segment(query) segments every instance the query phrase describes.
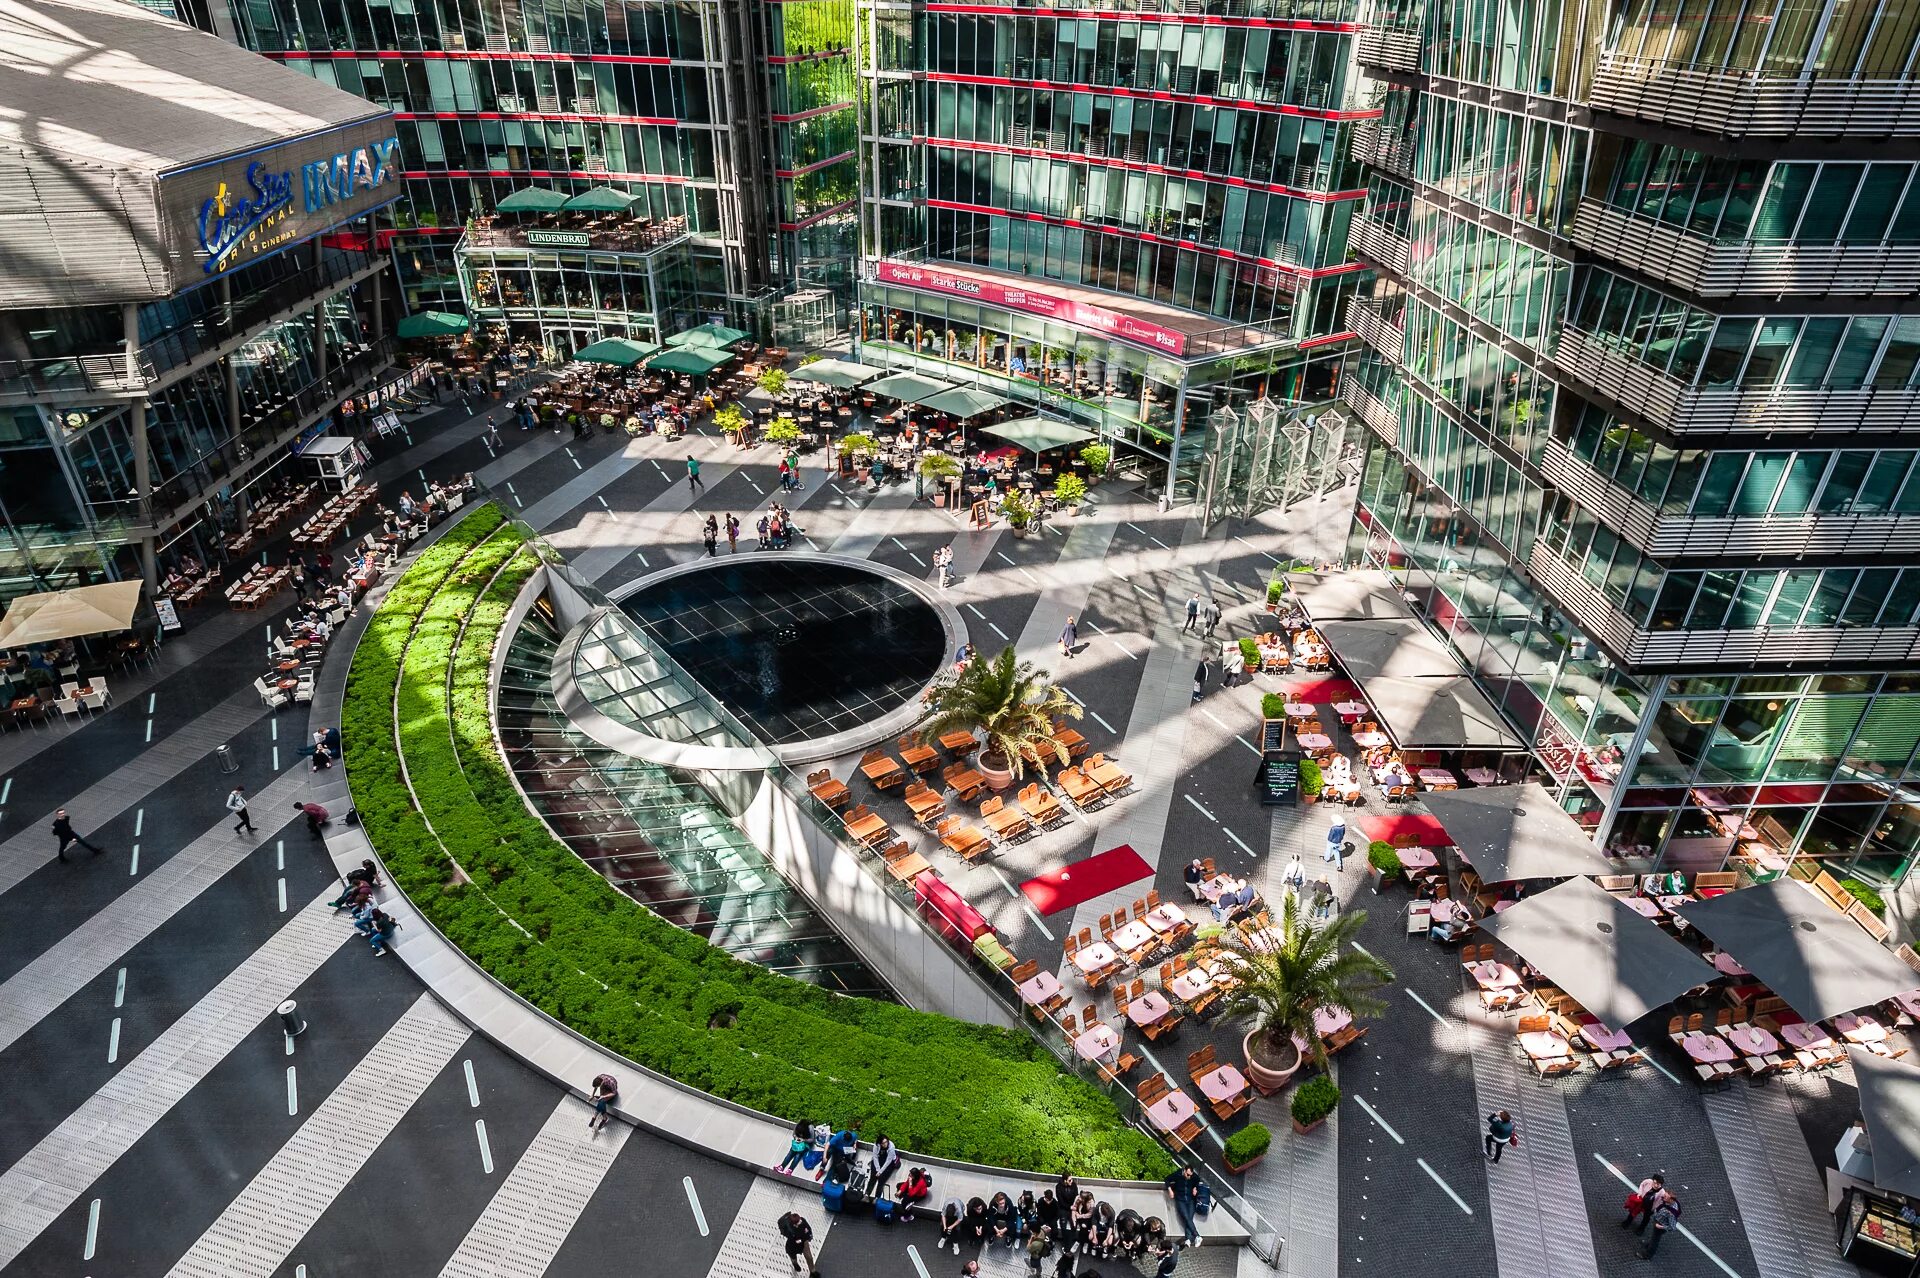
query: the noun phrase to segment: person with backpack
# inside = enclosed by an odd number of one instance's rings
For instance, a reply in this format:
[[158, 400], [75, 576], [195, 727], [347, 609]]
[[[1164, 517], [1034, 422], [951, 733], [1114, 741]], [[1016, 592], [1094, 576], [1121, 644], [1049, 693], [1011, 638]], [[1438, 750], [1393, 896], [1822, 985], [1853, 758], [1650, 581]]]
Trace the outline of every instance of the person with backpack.
[[1676, 1197], [1668, 1190], [1663, 1187], [1656, 1192], [1650, 1221], [1651, 1227], [1642, 1248], [1642, 1258], [1651, 1259], [1656, 1253], [1666, 1233], [1678, 1227], [1681, 1207]]
[[1644, 1233], [1651, 1219], [1657, 1196], [1665, 1187], [1664, 1172], [1657, 1172], [1642, 1180], [1625, 1201], [1625, 1215], [1618, 1227], [1624, 1229], [1632, 1229], [1637, 1233]]
[[811, 1123], [804, 1118], [796, 1122], [790, 1140], [790, 1147], [786, 1155], [778, 1166], [778, 1170], [791, 1175], [800, 1168], [811, 1145]]
[[1503, 1109], [1490, 1114], [1486, 1118], [1487, 1130], [1484, 1140], [1487, 1156], [1495, 1165], [1500, 1161], [1502, 1149], [1509, 1144], [1518, 1146], [1517, 1125], [1511, 1114]]
[[791, 1211], [778, 1218], [777, 1227], [781, 1236], [785, 1241], [785, 1251], [791, 1262], [793, 1272], [798, 1273], [802, 1271], [800, 1260], [804, 1256], [806, 1263], [806, 1272], [810, 1275], [817, 1275], [817, 1265], [811, 1246], [814, 1234], [810, 1222], [798, 1211]]
[[611, 1074], [600, 1074], [591, 1081], [590, 1102], [595, 1113], [588, 1121], [589, 1131], [596, 1135], [610, 1122], [609, 1106], [618, 1096], [618, 1082]]
[[1172, 1203], [1183, 1230], [1185, 1246], [1197, 1247], [1200, 1243], [1196, 1220], [1201, 1182], [1197, 1173], [1190, 1167], [1182, 1167], [1164, 1181], [1167, 1194]]
[[1031, 1231], [1026, 1244], [1027, 1266], [1034, 1278], [1038, 1278], [1042, 1271], [1044, 1259], [1053, 1251], [1052, 1230], [1044, 1225]]
[[895, 1185], [895, 1200], [898, 1205], [900, 1218], [904, 1222], [912, 1222], [915, 1218], [915, 1206], [929, 1198], [931, 1190], [931, 1179], [925, 1168], [915, 1167], [908, 1172], [906, 1179]]

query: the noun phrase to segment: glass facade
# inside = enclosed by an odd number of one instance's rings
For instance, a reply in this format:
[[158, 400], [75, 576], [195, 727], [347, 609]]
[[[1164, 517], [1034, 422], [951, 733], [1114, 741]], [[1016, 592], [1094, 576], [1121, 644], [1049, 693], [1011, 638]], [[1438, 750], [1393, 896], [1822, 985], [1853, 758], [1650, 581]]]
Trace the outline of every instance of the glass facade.
[[[1920, 234], [1920, 189], [1912, 159], [1787, 135], [1778, 145], [1729, 149], [1716, 128], [1618, 92], [1587, 112], [1597, 73], [1636, 65], [1781, 78], [1891, 80], [1884, 93], [1912, 95], [1920, 17], [1870, 0], [1631, 0], [1622, 7], [1380, 0], [1366, 16], [1382, 36], [1359, 45], [1381, 119], [1354, 143], [1373, 167], [1354, 243], [1369, 270], [1355, 311], [1370, 348], [1343, 389], [1372, 427], [1350, 554], [1401, 574], [1435, 629], [1530, 740], [1565, 802], [1624, 868], [1717, 869], [1729, 861], [1771, 875], [1798, 856], [1882, 881], [1903, 876], [1916, 849], [1911, 767], [1920, 729], [1912, 670], [1920, 642], [1920, 484], [1905, 415], [1920, 385], [1920, 306], [1808, 276], [1741, 276], [1738, 257], [1719, 259], [1711, 289], [1644, 260], [1647, 241], [1704, 254], [1717, 248], [1898, 254]], [[1484, 88], [1521, 95], [1478, 102]]]

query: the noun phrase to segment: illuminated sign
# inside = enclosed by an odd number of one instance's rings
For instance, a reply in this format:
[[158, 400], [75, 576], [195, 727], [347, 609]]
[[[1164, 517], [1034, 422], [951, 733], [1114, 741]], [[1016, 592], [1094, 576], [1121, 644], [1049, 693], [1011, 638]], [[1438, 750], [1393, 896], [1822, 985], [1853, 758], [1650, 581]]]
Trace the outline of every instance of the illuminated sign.
[[590, 244], [590, 237], [586, 232], [530, 229], [524, 233], [528, 246], [571, 248], [587, 248]]
[[222, 180], [211, 197], [202, 205], [199, 217], [199, 242], [207, 257], [202, 268], [208, 275], [224, 271], [241, 248], [249, 249], [248, 255], [282, 241], [274, 237], [273, 228], [287, 219], [293, 202], [292, 173], [274, 172], [261, 162], [250, 163], [245, 175], [246, 191], [235, 192]]
[[356, 192], [375, 189], [398, 177], [399, 139], [391, 137], [305, 164], [301, 170], [306, 212], [314, 213], [352, 198]]

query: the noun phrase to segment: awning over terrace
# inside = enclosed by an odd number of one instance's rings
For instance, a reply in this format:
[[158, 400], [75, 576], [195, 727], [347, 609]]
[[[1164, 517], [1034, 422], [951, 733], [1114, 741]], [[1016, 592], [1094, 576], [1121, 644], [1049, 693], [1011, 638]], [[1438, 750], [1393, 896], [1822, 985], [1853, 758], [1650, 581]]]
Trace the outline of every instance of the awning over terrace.
[[953, 384], [941, 382], [912, 373], [898, 373], [867, 384], [864, 389], [878, 395], [905, 403], [917, 404], [957, 388]]
[[823, 359], [797, 368], [791, 375], [791, 380], [818, 384], [840, 389], [851, 389], [885, 375], [884, 369], [854, 362], [834, 359]]
[[1584, 829], [1536, 782], [1423, 793], [1420, 799], [1448, 833], [1461, 854], [1488, 883], [1613, 873], [1616, 867], [1598, 851]]
[[1059, 421], [1037, 417], [1027, 417], [982, 428], [983, 433], [998, 437], [1036, 454], [1053, 448], [1096, 439], [1095, 434]]
[[1383, 676], [1406, 678], [1455, 678], [1463, 674], [1459, 661], [1418, 621], [1409, 617], [1371, 620], [1334, 620], [1317, 623], [1319, 631], [1350, 676], [1360, 680]]
[[1446, 678], [1378, 676], [1358, 679], [1365, 701], [1394, 740], [1405, 749], [1461, 749], [1519, 753], [1526, 748], [1471, 680], [1458, 675]]
[[1653, 922], [1642, 917], [1589, 879], [1575, 877], [1481, 920], [1482, 929], [1529, 962], [1609, 1029], [1620, 1030], [1717, 976], [1715, 970]]
[[1910, 1197], [1920, 1197], [1920, 1068], [1862, 1050], [1848, 1052], [1858, 1090], [1858, 1104], [1871, 1146], [1874, 1185]]
[[960, 387], [921, 401], [921, 406], [929, 410], [939, 412], [963, 421], [995, 410], [1013, 402], [1006, 398], [984, 390], [966, 387]]

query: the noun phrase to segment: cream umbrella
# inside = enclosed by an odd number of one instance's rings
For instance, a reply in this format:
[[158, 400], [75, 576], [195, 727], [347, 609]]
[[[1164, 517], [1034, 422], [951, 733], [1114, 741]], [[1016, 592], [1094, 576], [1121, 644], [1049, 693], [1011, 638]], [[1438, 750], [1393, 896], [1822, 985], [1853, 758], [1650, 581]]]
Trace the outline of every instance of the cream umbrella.
[[0, 623], [0, 649], [130, 629], [143, 584], [138, 580], [114, 582], [24, 596], [15, 600]]

